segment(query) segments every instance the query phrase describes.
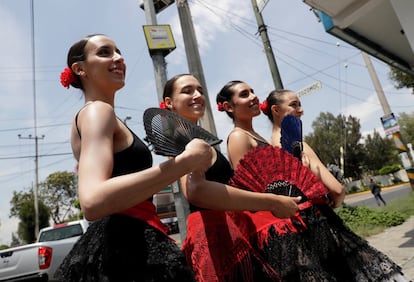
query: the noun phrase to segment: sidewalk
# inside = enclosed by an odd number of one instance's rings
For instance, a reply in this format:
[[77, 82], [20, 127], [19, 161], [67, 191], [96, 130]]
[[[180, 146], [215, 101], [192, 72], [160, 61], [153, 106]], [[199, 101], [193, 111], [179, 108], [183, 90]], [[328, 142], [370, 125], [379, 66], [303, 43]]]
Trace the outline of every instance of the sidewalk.
[[403, 271], [406, 278], [414, 281], [414, 215], [407, 220], [403, 224], [386, 229], [384, 232], [368, 237], [367, 241], [374, 247], [390, 257], [394, 262], [401, 266]]

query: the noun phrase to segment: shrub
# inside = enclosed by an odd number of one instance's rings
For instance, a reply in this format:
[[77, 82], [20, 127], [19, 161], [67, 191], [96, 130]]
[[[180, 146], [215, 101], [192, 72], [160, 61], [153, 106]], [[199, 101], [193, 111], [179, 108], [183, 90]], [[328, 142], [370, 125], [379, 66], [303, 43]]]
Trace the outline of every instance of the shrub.
[[379, 174], [382, 175], [388, 175], [388, 174], [396, 172], [400, 170], [402, 168], [398, 165], [387, 165], [389, 166], [385, 166], [378, 171]]
[[338, 209], [337, 212], [338, 214], [351, 229], [356, 233], [362, 227], [369, 227], [381, 226], [385, 228], [402, 224], [408, 216], [398, 211], [394, 211], [382, 209], [371, 209], [365, 206], [348, 206], [344, 205], [344, 206]]

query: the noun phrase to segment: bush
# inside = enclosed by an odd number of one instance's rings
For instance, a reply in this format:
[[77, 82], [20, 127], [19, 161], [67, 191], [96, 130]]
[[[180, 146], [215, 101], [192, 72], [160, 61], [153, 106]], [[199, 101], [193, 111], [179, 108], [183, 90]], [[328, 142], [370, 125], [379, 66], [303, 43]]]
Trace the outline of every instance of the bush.
[[388, 175], [388, 174], [396, 172], [400, 170], [402, 168], [398, 165], [387, 165], [389, 166], [385, 166], [378, 171], [379, 174], [382, 175]]
[[375, 233], [380, 232], [386, 228], [399, 225], [403, 223], [407, 218], [407, 214], [397, 211], [393, 210], [377, 209], [371, 209], [365, 206], [349, 206], [345, 205], [337, 210], [338, 215], [342, 218], [348, 227], [360, 236], [365, 237], [371, 235]]

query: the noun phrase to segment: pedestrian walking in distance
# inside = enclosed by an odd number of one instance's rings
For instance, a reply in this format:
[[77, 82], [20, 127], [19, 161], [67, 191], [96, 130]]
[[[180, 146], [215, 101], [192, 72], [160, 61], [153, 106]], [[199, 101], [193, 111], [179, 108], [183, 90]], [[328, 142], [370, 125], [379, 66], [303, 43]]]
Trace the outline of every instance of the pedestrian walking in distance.
[[371, 177], [369, 186], [371, 191], [374, 196], [376, 201], [377, 201], [378, 206], [380, 206], [382, 201], [385, 207], [386, 203], [385, 200], [382, 198], [381, 193], [381, 188], [378, 184], [377, 185]]

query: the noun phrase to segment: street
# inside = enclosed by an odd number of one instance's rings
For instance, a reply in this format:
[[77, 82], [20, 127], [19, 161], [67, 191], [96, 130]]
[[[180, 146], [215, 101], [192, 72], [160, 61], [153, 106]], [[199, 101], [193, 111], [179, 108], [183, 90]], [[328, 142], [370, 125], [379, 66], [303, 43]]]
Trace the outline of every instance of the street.
[[[346, 196], [344, 203], [351, 206], [360, 206], [364, 205], [371, 208], [375, 208], [378, 207], [373, 194], [369, 191], [365, 191], [363, 192], [357, 193]], [[393, 201], [391, 200], [398, 199], [404, 197], [412, 191], [411, 185], [408, 182], [403, 184], [397, 185], [392, 187], [382, 188], [381, 194], [383, 198], [387, 203]]]

